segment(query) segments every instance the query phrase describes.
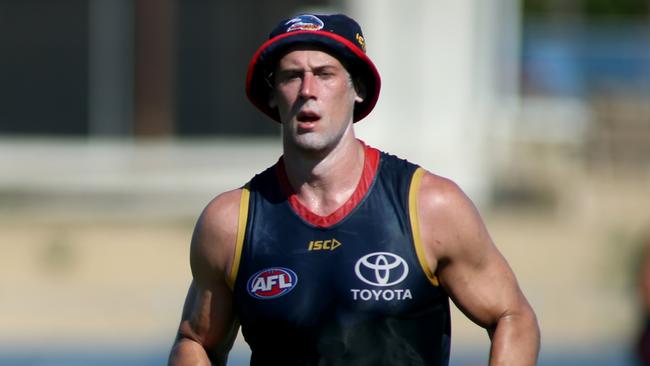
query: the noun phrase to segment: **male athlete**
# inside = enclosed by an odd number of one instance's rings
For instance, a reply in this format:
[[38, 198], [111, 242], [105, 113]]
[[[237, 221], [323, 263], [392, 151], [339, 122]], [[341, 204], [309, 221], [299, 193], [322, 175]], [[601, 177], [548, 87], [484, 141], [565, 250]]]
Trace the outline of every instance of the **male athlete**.
[[[208, 204], [198, 221], [192, 240], [190, 259], [193, 276], [178, 333], [169, 361], [171, 365], [195, 365], [224, 364], [239, 327], [252, 350], [251, 365], [448, 365], [450, 345], [449, 297], [473, 321], [487, 330], [491, 340], [490, 365], [535, 365], [539, 346], [539, 331], [534, 313], [520, 289], [509, 266], [493, 244], [473, 204], [453, 182], [430, 173], [413, 164], [374, 149], [355, 138], [353, 124], [371, 112], [379, 96], [380, 76], [365, 52], [365, 41], [358, 23], [343, 15], [303, 15], [281, 22], [251, 59], [246, 82], [247, 96], [257, 108], [282, 125], [283, 157], [240, 189], [221, 194]], [[408, 121], [394, 121], [408, 128]]]

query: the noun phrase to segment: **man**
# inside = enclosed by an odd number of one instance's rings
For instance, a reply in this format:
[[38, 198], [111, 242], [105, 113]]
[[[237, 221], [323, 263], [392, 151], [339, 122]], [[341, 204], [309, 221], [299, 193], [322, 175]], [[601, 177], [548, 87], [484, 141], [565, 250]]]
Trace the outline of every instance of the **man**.
[[282, 125], [283, 154], [278, 163], [253, 178], [245, 187], [221, 194], [208, 204], [198, 221], [192, 241], [190, 260], [194, 279], [188, 293], [176, 342], [169, 357], [172, 365], [224, 364], [239, 326], [252, 351], [251, 365], [448, 365], [450, 345], [449, 297], [472, 320], [487, 330], [492, 342], [489, 365], [535, 365], [539, 344], [539, 332], [535, 315], [519, 288], [511, 269], [493, 244], [474, 206], [455, 184], [403, 160], [371, 148], [355, 138], [353, 123], [368, 115], [379, 98], [380, 74], [365, 53], [365, 40], [357, 23], [343, 15], [303, 15], [281, 22], [251, 59], [246, 82], [248, 97], [257, 108]]

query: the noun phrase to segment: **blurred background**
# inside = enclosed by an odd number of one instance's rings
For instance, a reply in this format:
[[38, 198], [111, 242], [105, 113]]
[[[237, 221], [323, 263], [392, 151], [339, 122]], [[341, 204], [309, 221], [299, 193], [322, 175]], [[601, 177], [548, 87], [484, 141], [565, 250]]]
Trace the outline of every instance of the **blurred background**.
[[[508, 259], [539, 318], [543, 336], [539, 365], [635, 365], [635, 346], [645, 315], [638, 289], [645, 248], [650, 242], [650, 0], [468, 0], [446, 1], [333, 0], [215, 1], [145, 0], [0, 0], [0, 365], [163, 365], [175, 334], [190, 277], [188, 247], [194, 222], [207, 202], [219, 192], [238, 187], [280, 157], [279, 128], [251, 106], [244, 95], [244, 79], [250, 57], [278, 21], [301, 12], [347, 13], [362, 23], [370, 55], [383, 77], [382, 95], [374, 112], [357, 126], [358, 135], [370, 145], [395, 153], [457, 182], [477, 204], [497, 245]], [[489, 341], [485, 333], [455, 310], [453, 324], [452, 366], [486, 365]], [[229, 364], [247, 365], [248, 347], [238, 339]]]

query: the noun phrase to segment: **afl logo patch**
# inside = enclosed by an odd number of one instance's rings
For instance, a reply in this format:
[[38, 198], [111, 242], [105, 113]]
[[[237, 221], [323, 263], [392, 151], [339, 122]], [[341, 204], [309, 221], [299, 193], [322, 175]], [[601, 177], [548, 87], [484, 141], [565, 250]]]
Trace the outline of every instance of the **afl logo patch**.
[[376, 252], [365, 255], [356, 262], [355, 268], [355, 272], [358, 278], [367, 284], [380, 287], [386, 287], [395, 285], [400, 283], [407, 277], [409, 270], [407, 263], [403, 258], [395, 254], [387, 252]]
[[294, 289], [298, 281], [297, 275], [291, 269], [277, 267], [262, 270], [251, 276], [247, 283], [247, 288], [248, 292], [252, 297], [260, 299], [270, 299], [282, 296]]
[[285, 32], [299, 31], [297, 30], [308, 31], [316, 31], [322, 29], [324, 25], [323, 21], [317, 17], [313, 15], [306, 14], [304, 15], [300, 15], [286, 22], [284, 26], [289, 26]]

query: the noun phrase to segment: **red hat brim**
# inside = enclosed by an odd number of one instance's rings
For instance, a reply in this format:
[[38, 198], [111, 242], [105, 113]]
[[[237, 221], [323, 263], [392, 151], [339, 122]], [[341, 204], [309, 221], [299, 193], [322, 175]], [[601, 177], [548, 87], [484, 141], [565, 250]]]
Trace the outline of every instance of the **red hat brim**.
[[371, 60], [361, 49], [345, 38], [334, 33], [322, 30], [317, 31], [295, 31], [281, 34], [265, 42], [255, 53], [249, 63], [246, 80], [246, 95], [255, 107], [277, 122], [281, 122], [277, 108], [271, 108], [269, 104], [269, 97], [271, 90], [266, 73], [275, 66], [275, 63], [284, 52], [292, 46], [301, 44], [318, 45], [331, 52], [334, 56], [344, 60], [344, 64], [350, 68], [349, 72], [356, 77], [358, 76], [362, 78], [366, 92], [365, 99], [354, 107], [353, 121], [357, 122], [367, 116], [374, 108], [378, 100], [381, 86], [381, 79], [377, 69]]

